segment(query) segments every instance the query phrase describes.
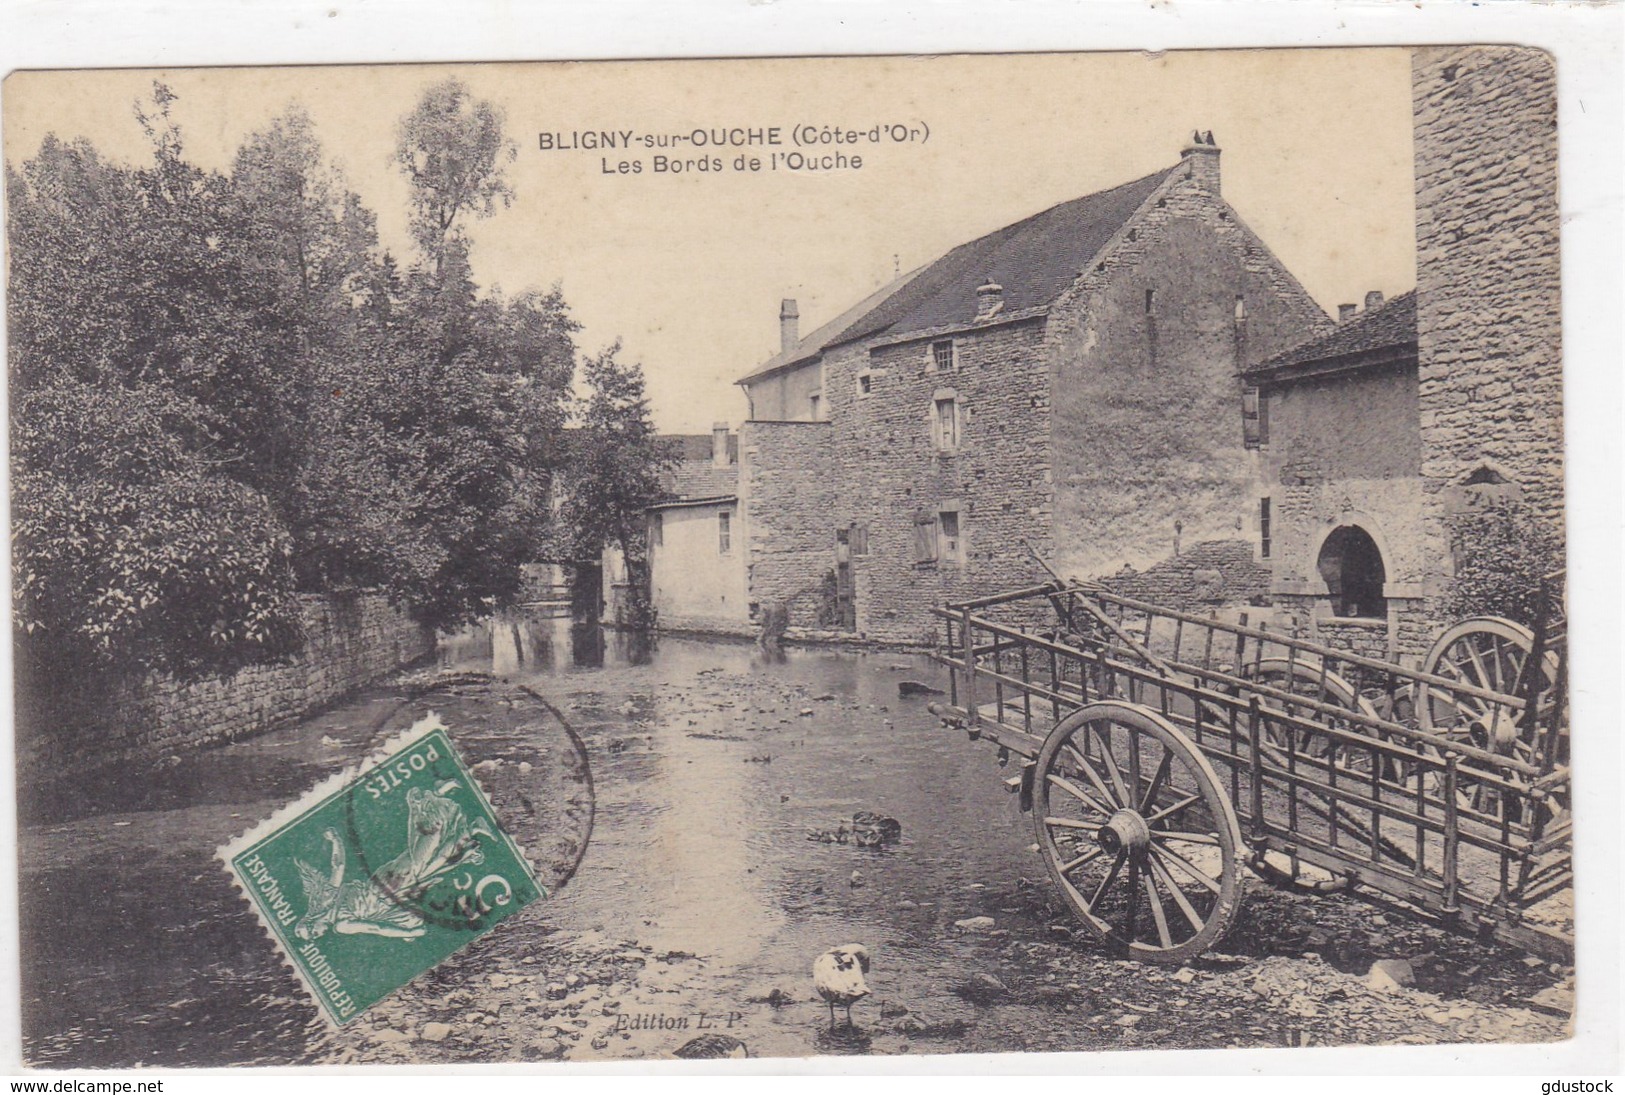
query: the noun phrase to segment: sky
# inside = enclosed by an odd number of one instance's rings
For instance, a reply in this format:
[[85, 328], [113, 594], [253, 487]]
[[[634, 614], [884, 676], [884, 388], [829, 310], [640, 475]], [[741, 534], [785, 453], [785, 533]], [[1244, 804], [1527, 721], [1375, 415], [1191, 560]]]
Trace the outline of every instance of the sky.
[[[582, 328], [577, 341], [589, 353], [620, 338], [624, 358], [644, 365], [656, 422], [664, 431], [698, 433], [747, 413], [737, 381], [777, 349], [780, 299], [798, 299], [803, 333], [838, 314], [893, 276], [930, 261], [954, 246], [1060, 202], [1131, 180], [1174, 163], [1193, 129], [1212, 131], [1221, 150], [1224, 195], [1328, 312], [1377, 288], [1390, 297], [1415, 285], [1409, 53], [1399, 48], [1090, 54], [84, 71], [14, 73], [4, 85], [5, 157], [13, 167], [34, 154], [45, 136], [85, 137], [112, 158], [134, 163], [149, 155], [131, 107], [160, 78], [180, 96], [172, 109], [194, 162], [223, 170], [242, 141], [296, 101], [307, 109], [329, 156], [376, 214], [385, 245], [406, 256], [407, 187], [391, 161], [397, 123], [429, 84], [454, 73], [502, 108], [518, 157], [508, 168], [513, 204], [472, 227], [474, 276], [509, 293], [558, 284]], [[556, 145], [582, 143], [573, 133], [612, 130], [647, 135], [774, 128], [783, 144], [742, 148], [542, 149], [546, 132]], [[814, 171], [784, 168], [786, 153], [861, 156], [861, 167]], [[654, 156], [721, 158], [722, 172], [655, 172]], [[859, 142], [797, 147], [796, 132], [859, 132]], [[875, 126], [897, 126], [901, 140], [867, 141]], [[733, 170], [741, 153], [762, 160], [761, 171]], [[638, 173], [619, 173], [622, 162], [641, 161]]]

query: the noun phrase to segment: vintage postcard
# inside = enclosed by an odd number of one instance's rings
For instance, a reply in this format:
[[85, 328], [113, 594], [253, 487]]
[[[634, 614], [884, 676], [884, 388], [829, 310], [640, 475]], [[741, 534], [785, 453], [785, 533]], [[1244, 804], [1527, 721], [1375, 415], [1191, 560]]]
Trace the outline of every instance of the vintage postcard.
[[1463, 45], [1298, 50], [17, 72], [4, 85], [22, 1054], [30, 1067], [424, 1064], [1561, 1042], [1576, 1019], [1571, 733], [1611, 733], [1570, 714], [1556, 67], [1538, 48]]

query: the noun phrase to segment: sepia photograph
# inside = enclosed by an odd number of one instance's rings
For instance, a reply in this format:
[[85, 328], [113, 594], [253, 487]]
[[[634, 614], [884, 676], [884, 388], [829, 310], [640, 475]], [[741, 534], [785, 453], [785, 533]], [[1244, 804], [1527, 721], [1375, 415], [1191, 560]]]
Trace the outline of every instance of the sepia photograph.
[[1558, 1043], [1573, 1037], [1587, 921], [1575, 919], [1575, 735], [1614, 733], [1571, 699], [1557, 62], [1532, 46], [1455, 44], [1361, 48], [13, 71], [3, 87], [13, 704], [21, 1063], [29, 1069], [475, 1064]]

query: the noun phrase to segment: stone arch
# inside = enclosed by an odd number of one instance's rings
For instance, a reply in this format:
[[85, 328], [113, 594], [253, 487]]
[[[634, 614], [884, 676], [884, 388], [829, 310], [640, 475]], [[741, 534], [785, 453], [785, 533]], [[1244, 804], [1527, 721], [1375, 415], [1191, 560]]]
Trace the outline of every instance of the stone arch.
[[[1363, 512], [1346, 511], [1322, 527], [1313, 542], [1310, 557], [1315, 562], [1316, 592], [1330, 598], [1335, 615], [1383, 619], [1387, 614], [1388, 585], [1395, 580], [1394, 555], [1379, 523]], [[1353, 564], [1352, 574], [1344, 572], [1341, 565], [1346, 561]], [[1345, 588], [1350, 577], [1355, 577], [1355, 589]], [[1334, 566], [1334, 580], [1328, 580], [1328, 570]]]

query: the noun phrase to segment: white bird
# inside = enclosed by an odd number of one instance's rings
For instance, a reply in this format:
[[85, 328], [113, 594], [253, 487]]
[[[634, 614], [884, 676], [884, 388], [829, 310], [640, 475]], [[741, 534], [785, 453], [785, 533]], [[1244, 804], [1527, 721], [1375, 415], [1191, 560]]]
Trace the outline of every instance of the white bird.
[[845, 944], [822, 954], [813, 963], [813, 978], [817, 991], [829, 1006], [831, 1030], [835, 1026], [834, 1011], [837, 1004], [845, 1006], [848, 1026], [852, 1024], [851, 1011], [853, 1003], [871, 994], [863, 975], [870, 970], [870, 957], [866, 948], [859, 944]]

